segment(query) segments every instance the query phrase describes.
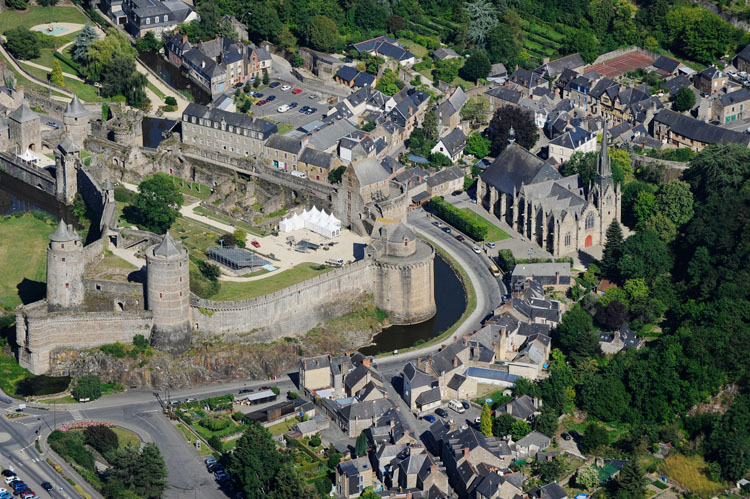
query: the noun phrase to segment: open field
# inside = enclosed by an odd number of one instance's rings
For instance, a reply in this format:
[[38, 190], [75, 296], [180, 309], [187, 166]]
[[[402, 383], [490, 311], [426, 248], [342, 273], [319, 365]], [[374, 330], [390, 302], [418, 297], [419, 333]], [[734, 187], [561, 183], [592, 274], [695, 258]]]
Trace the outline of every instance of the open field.
[[306, 262], [297, 265], [290, 269], [263, 279], [246, 282], [238, 282], [222, 281], [221, 288], [217, 294], [211, 297], [212, 300], [219, 301], [231, 301], [242, 300], [271, 293], [290, 286], [332, 270], [332, 267], [325, 267], [319, 271], [314, 268], [318, 265], [310, 262]]
[[0, 33], [4, 33], [6, 30], [21, 26], [29, 28], [41, 24], [52, 22], [64, 22], [84, 24], [88, 21], [87, 17], [74, 7], [58, 6], [50, 6], [48, 7], [36, 6], [23, 11], [6, 10], [0, 14]]
[[467, 214], [468, 218], [469, 218], [483, 226], [484, 226], [488, 229], [487, 235], [482, 242], [495, 242], [510, 238], [510, 236], [488, 220], [468, 208], [464, 208], [460, 210]]
[[41, 289], [41, 296], [37, 296], [39, 285], [34, 283], [46, 283], [46, 248], [49, 235], [55, 228], [46, 221], [36, 218], [29, 213], [24, 216], [0, 220], [0, 283], [0, 299], [2, 307], [11, 310], [16, 306], [22, 303], [22, 295], [28, 300], [42, 298], [45, 290]]
[[678, 482], [697, 494], [701, 497], [712, 497], [721, 493], [727, 486], [721, 483], [712, 481], [707, 474], [707, 464], [701, 455], [695, 455], [687, 456], [680, 454], [671, 454], [660, 464], [658, 469], [670, 478]]

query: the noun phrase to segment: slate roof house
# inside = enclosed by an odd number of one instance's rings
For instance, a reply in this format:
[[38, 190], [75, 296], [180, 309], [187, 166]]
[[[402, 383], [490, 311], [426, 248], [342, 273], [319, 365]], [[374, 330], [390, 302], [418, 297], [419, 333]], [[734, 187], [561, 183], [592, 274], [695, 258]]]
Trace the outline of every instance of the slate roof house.
[[554, 482], [546, 485], [534, 487], [528, 491], [528, 495], [529, 499], [567, 499], [568, 497], [564, 489], [557, 483]]
[[502, 63], [495, 63], [497, 64], [492, 64], [490, 72], [487, 78], [488, 82], [503, 84], [507, 78], [508, 74], [507, 70]]
[[338, 167], [341, 163], [335, 154], [319, 151], [311, 147], [306, 147], [302, 152], [298, 160], [298, 170], [305, 173], [307, 178], [325, 184], [330, 184], [328, 176], [330, 172]]
[[653, 119], [650, 126], [652, 136], [663, 143], [678, 147], [684, 147], [689, 148], [695, 152], [699, 152], [708, 145], [713, 143], [728, 144], [735, 143], [747, 146], [750, 141], [750, 135], [712, 125], [688, 116], [677, 113], [667, 109], [663, 109]]
[[663, 78], [669, 76], [674, 76], [678, 74], [678, 70], [681, 65], [680, 61], [662, 55], [652, 63], [654, 70]]
[[389, 119], [404, 129], [408, 135], [415, 128], [426, 112], [429, 103], [430, 95], [423, 91], [413, 91], [413, 93], [409, 94], [394, 107], [388, 114]]
[[437, 106], [436, 111], [438, 116], [439, 130], [439, 134], [455, 129], [461, 121], [460, 112], [468, 98], [460, 87], [456, 87], [447, 98]]
[[445, 48], [441, 47], [433, 52], [433, 58], [439, 60], [444, 60], [462, 57], [451, 48]]
[[463, 498], [470, 496], [472, 485], [480, 476], [479, 471], [481, 465], [486, 465], [488, 469], [506, 469], [512, 460], [512, 453], [507, 442], [495, 437], [487, 437], [471, 427], [461, 430], [455, 430], [441, 436], [442, 449], [441, 457], [448, 473], [450, 483], [458, 495]]
[[387, 36], [381, 36], [351, 45], [353, 49], [360, 53], [366, 53], [396, 60], [402, 66], [408, 66], [413, 65], [416, 61], [416, 57], [409, 51], [401, 47], [396, 40]]
[[511, 286], [512, 291], [516, 292], [523, 291], [526, 280], [533, 280], [544, 288], [548, 287], [552, 287], [557, 290], [566, 290], [571, 284], [570, 263], [565, 262], [559, 263], [518, 264], [512, 269]]
[[508, 79], [508, 82], [515, 84], [517, 88], [524, 96], [528, 97], [534, 89], [539, 86], [545, 86], [549, 83], [540, 75], [538, 73], [532, 72], [524, 68], [517, 68]]
[[348, 499], [352, 499], [360, 496], [363, 490], [373, 484], [373, 471], [371, 466], [367, 457], [361, 457], [356, 459], [339, 463], [336, 470], [336, 491], [339, 497], [343, 497]]
[[639, 349], [642, 345], [640, 340], [637, 336], [635, 332], [630, 329], [627, 324], [623, 324], [619, 329], [612, 333], [606, 333], [602, 332], [598, 333], [600, 344], [600, 348], [603, 353], [612, 354], [616, 353], [625, 348], [632, 348]]
[[575, 53], [543, 64], [534, 70], [534, 72], [546, 78], [555, 78], [562, 74], [566, 69], [578, 72], [582, 71], [585, 65], [585, 63], [579, 53]]
[[505, 105], [511, 104], [517, 106], [523, 95], [520, 91], [505, 87], [498, 87], [486, 91], [485, 94], [488, 98], [490, 102], [490, 110], [491, 112]]
[[402, 377], [402, 397], [412, 411], [418, 413], [424, 412], [432, 409], [441, 402], [439, 383], [436, 378], [417, 368], [412, 362], [408, 362], [403, 368]]
[[712, 95], [726, 87], [728, 82], [728, 76], [716, 67], [710, 66], [694, 75], [693, 82], [696, 88], [705, 94]]
[[712, 114], [711, 119], [723, 123], [729, 123], [736, 120], [740, 120], [750, 116], [750, 92], [747, 88], [743, 87], [739, 89], [720, 96], [713, 101], [712, 106]]
[[586, 153], [596, 151], [596, 135], [580, 127], [575, 127], [550, 140], [548, 147], [548, 158], [552, 159], [558, 164], [563, 164], [568, 162], [573, 154], [577, 152]]
[[455, 191], [463, 190], [464, 174], [460, 166], [452, 166], [454, 167], [445, 168], [428, 177], [426, 181], [427, 186], [426, 191], [431, 197], [438, 196], [446, 196]]
[[501, 406], [496, 411], [498, 414], [507, 413], [518, 419], [529, 421], [531, 420], [532, 416], [540, 412], [541, 404], [541, 400], [532, 398], [528, 395], [523, 395], [512, 399]]
[[199, 19], [194, 9], [182, 0], [167, 0], [163, 1], [151, 0], [103, 0], [101, 9], [118, 25], [124, 25], [126, 31], [135, 37], [139, 37], [150, 31], [159, 38], [165, 33], [173, 31], [180, 24]]
[[456, 128], [448, 134], [440, 138], [434, 147], [429, 151], [434, 154], [438, 153], [442, 154], [449, 158], [454, 163], [459, 160], [466, 145], [466, 137], [460, 128]]
[[390, 468], [391, 472], [387, 480], [391, 488], [403, 490], [417, 490], [426, 491], [434, 487], [444, 491], [448, 491], [448, 479], [445, 469], [440, 460], [418, 448], [410, 448], [404, 457], [397, 457], [392, 460]]
[[750, 45], [748, 45], [739, 52], [735, 57], [732, 62], [732, 63], [737, 70], [742, 72], [746, 72], [750, 71]]

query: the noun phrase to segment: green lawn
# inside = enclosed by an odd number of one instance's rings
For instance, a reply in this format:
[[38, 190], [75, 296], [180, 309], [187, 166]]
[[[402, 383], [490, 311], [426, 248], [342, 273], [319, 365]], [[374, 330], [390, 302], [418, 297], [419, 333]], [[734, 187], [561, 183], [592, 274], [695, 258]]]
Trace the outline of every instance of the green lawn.
[[[75, 94], [84, 101], [89, 102], [125, 102], [124, 96], [106, 97], [100, 97], [97, 90], [94, 86], [68, 77], [64, 77], [65, 84], [64, 88], [70, 92]], [[26, 65], [23, 67], [27, 72], [43, 80], [47, 79], [47, 71]]]
[[459, 76], [458, 76], [449, 84], [453, 87], [459, 86], [459, 84], [463, 88], [468, 90], [469, 89], [475, 87], [475, 83], [470, 81], [465, 80]]
[[428, 49], [425, 47], [411, 40], [405, 39], [399, 39], [397, 42], [405, 47], [417, 57], [421, 59], [428, 54]]
[[57, 61], [60, 63], [62, 71], [69, 74], [78, 75], [78, 71], [74, 68], [70, 66], [62, 60], [55, 57], [54, 54], [56, 50], [54, 49], [41, 49], [40, 57], [31, 61], [35, 63], [52, 69], [55, 61]]
[[141, 444], [141, 441], [137, 434], [129, 430], [119, 427], [113, 427], [112, 430], [117, 434], [118, 438], [118, 444], [119, 448], [124, 448], [129, 446], [133, 446], [135, 448], [139, 448]]
[[196, 221], [183, 217], [181, 217], [176, 220], [171, 229], [173, 236], [181, 241], [192, 254], [192, 255], [203, 259], [205, 252], [208, 247], [218, 245], [217, 238], [223, 234], [223, 231], [202, 224]]
[[[9, 310], [22, 303], [17, 286], [25, 279], [42, 284], [46, 282], [46, 249], [48, 241], [48, 235], [55, 229], [52, 225], [29, 214], [19, 217], [0, 220], [0, 279], [0, 294], [1, 306]], [[44, 290], [38, 298], [43, 298]]]
[[[0, 55], [0, 61], [5, 62], [9, 70], [13, 72], [15, 79], [15, 84], [24, 86], [24, 88], [29, 89], [33, 88], [41, 93], [46, 94], [48, 91], [48, 89], [33, 81], [29, 79], [25, 76], [21, 74], [10, 65], [7, 61], [4, 56]], [[57, 96], [68, 97], [63, 94], [56, 91], [52, 91], [52, 96]], [[44, 78], [46, 81], [46, 76]]]
[[483, 241], [494, 242], [500, 241], [512, 237], [491, 222], [478, 214], [469, 208], [464, 208], [460, 210], [469, 216], [468, 217], [477, 222], [488, 229], [487, 235]]
[[659, 471], [681, 484], [701, 497], [712, 497], [719, 494], [727, 488], [727, 484], [716, 482], [710, 479], [708, 475], [708, 467], [703, 457], [697, 454], [686, 456], [682, 454], [674, 453], [668, 456], [658, 467]]
[[203, 215], [214, 220], [229, 224], [233, 224], [235, 227], [240, 228], [251, 234], [264, 236], [266, 233], [251, 225], [246, 222], [232, 218], [228, 216], [210, 211], [198, 205], [193, 211], [196, 213]]
[[187, 441], [200, 456], [206, 456], [211, 455], [211, 451], [209, 447], [204, 444], [201, 445], [201, 450], [197, 449], [195, 445], [195, 441], [198, 440], [196, 436], [182, 424], [178, 423], [176, 426], [177, 430], [185, 437]]
[[190, 182], [188, 181], [184, 182], [176, 178], [174, 178], [174, 183], [184, 195], [187, 195], [201, 200], [207, 198], [211, 193], [211, 188], [203, 184], [196, 182]]
[[19, 26], [24, 26], [28, 28], [41, 24], [52, 22], [64, 22], [84, 24], [88, 21], [87, 17], [74, 7], [56, 6], [43, 7], [39, 6], [33, 6], [24, 11], [20, 11], [8, 9], [0, 14], [0, 33], [3, 33], [7, 30]]
[[15, 394], [16, 387], [19, 382], [28, 377], [32, 376], [30, 372], [19, 365], [13, 357], [0, 354], [0, 387], [6, 394], [11, 395]]
[[271, 293], [290, 286], [332, 270], [331, 266], [320, 270], [315, 270], [317, 264], [306, 262], [297, 265], [290, 269], [270, 276], [266, 278], [248, 282], [235, 282], [223, 281], [219, 292], [210, 299], [217, 301], [231, 301], [242, 300]]
[[[149, 81], [147, 81], [147, 87], [163, 101], [166, 97], [167, 96], [152, 83]], [[159, 103], [153, 103], [155, 105]]]

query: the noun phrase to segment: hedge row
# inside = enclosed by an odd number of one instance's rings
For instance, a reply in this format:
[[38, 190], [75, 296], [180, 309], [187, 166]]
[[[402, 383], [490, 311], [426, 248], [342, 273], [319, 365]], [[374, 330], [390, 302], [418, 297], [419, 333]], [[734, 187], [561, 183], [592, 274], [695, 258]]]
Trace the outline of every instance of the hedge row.
[[473, 239], [477, 241], [482, 241], [487, 235], [488, 230], [487, 227], [478, 223], [459, 209], [446, 202], [442, 198], [434, 197], [429, 201], [429, 206], [433, 213], [457, 229], [466, 234]]
[[565, 37], [564, 35], [548, 28], [546, 29], [537, 25], [529, 23], [524, 29], [528, 32], [533, 33], [544, 38], [560, 43]]
[[70, 57], [63, 53], [55, 51], [53, 54], [54, 56], [62, 61], [72, 68], [76, 70], [80, 75], [81, 73], [80, 66], [74, 61]]

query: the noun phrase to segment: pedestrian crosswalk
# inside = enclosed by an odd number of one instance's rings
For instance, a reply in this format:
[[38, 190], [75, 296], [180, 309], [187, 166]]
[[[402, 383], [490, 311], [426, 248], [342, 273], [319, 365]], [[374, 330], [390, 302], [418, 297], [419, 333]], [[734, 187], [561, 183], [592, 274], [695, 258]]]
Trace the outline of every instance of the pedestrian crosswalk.
[[75, 421], [80, 421], [84, 419], [84, 418], [80, 412], [81, 411], [75, 410], [70, 410], [69, 412]]

